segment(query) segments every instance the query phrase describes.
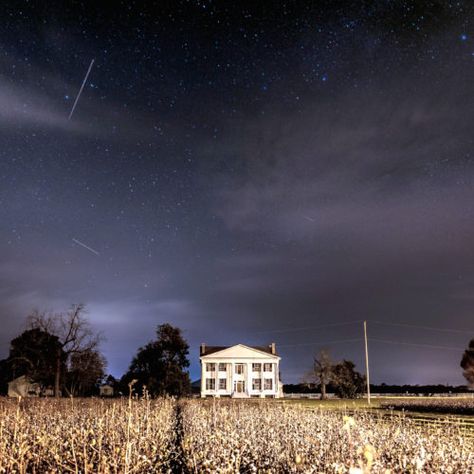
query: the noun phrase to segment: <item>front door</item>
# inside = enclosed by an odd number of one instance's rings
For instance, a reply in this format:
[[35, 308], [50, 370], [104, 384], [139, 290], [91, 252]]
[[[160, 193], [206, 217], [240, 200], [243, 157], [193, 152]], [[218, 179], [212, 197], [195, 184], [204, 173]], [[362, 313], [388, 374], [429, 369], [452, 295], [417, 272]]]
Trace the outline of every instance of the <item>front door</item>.
[[235, 381], [235, 392], [238, 393], [244, 393], [245, 391], [245, 381]]

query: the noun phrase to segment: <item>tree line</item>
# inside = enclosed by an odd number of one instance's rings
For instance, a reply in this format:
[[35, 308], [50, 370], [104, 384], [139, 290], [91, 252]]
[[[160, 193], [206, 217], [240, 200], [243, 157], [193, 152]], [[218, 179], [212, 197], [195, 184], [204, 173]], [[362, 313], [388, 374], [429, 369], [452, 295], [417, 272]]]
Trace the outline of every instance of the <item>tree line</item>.
[[[300, 387], [308, 390], [313, 389], [318, 389], [321, 394], [321, 399], [326, 399], [328, 390], [332, 393], [341, 398], [354, 398], [364, 392], [366, 388], [366, 377], [355, 370], [355, 365], [352, 361], [346, 360], [339, 362], [333, 362], [328, 351], [322, 350], [318, 355], [314, 357], [311, 370], [306, 373], [301, 382]], [[468, 384], [469, 388], [474, 389], [474, 339], [472, 339], [469, 344], [468, 348], [464, 351], [460, 364], [463, 370], [463, 374]], [[408, 391], [414, 387], [406, 386], [392, 386], [388, 387], [383, 384], [379, 386], [371, 385], [372, 388], [379, 392], [387, 392], [394, 393]], [[421, 388], [415, 386], [415, 391], [426, 393], [430, 393], [446, 391], [446, 387], [440, 388], [440, 386], [426, 386]], [[451, 387], [451, 391], [460, 391], [466, 387], [455, 388]]]
[[[125, 374], [118, 380], [106, 374], [107, 362], [98, 349], [103, 335], [94, 332], [86, 316], [86, 310], [84, 304], [76, 304], [64, 313], [52, 313], [33, 311], [26, 320], [26, 329], [11, 341], [8, 358], [0, 361], [0, 394], [7, 394], [8, 382], [18, 377], [25, 376], [33, 383], [38, 384], [43, 393], [51, 392], [57, 397], [62, 395], [75, 396], [97, 395], [101, 384], [110, 384], [116, 393], [128, 394], [130, 387], [141, 393], [146, 390], [151, 396], [182, 396], [191, 392], [189, 373], [189, 346], [180, 329], [169, 324], [162, 324], [157, 327], [155, 339], [138, 349]], [[342, 398], [354, 398], [365, 391], [365, 376], [355, 370], [355, 364], [347, 359], [335, 363], [325, 349], [313, 358], [312, 366], [302, 379], [301, 385], [307, 389], [319, 389], [322, 399], [326, 398], [328, 390]], [[469, 386], [474, 389], [474, 338], [463, 354], [460, 364]]]
[[42, 393], [52, 393], [57, 397], [64, 395], [73, 396], [89, 396], [98, 394], [100, 385], [109, 384], [114, 388], [114, 392], [126, 394], [132, 385], [136, 391], [142, 392], [146, 391], [152, 396], [168, 395], [179, 396], [189, 393], [191, 385], [187, 369], [189, 365], [189, 346], [183, 337], [180, 329], [167, 324], [158, 325], [156, 332], [156, 339], [139, 348], [126, 373], [118, 380], [106, 374], [107, 362], [98, 349], [103, 335], [94, 332], [86, 316], [86, 310], [84, 304], [76, 304], [64, 313], [50, 313], [35, 311], [27, 318], [25, 330], [10, 342], [9, 356], [0, 362], [0, 394], [7, 394], [9, 381], [25, 375], [29, 381], [38, 385]]

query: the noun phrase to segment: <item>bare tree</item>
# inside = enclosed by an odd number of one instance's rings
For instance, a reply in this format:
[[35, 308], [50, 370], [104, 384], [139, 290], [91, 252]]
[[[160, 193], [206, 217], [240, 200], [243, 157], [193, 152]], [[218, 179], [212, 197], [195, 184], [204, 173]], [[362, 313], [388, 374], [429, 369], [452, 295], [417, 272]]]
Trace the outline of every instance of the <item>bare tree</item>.
[[313, 375], [316, 382], [320, 384], [321, 390], [321, 399], [326, 399], [326, 386], [330, 383], [332, 379], [333, 363], [330, 356], [329, 352], [323, 348], [319, 353], [314, 359], [313, 364]]
[[55, 313], [57, 314], [35, 311], [28, 319], [28, 325], [30, 329], [38, 328], [51, 334], [58, 337], [60, 343], [58, 348], [56, 357], [55, 378], [54, 392], [56, 397], [60, 397], [61, 373], [61, 367], [63, 364], [70, 365], [71, 357], [75, 354], [80, 354], [89, 351], [95, 351], [101, 339], [100, 335], [94, 334], [89, 322], [85, 317], [85, 308], [83, 304], [75, 304], [67, 313]]

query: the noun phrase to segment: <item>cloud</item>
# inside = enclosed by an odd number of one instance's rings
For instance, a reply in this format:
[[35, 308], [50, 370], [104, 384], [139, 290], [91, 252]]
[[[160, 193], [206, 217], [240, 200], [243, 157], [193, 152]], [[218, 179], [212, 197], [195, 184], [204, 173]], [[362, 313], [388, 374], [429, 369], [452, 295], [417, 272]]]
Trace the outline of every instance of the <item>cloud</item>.
[[[157, 139], [156, 124], [161, 122], [157, 115], [146, 113], [126, 103], [114, 94], [108, 93], [105, 58], [98, 58], [70, 121], [68, 117], [91, 59], [80, 59], [65, 73], [60, 71], [71, 61], [57, 57], [58, 64], [57, 68], [52, 67], [50, 61], [42, 62], [33, 59], [25, 63], [20, 55], [11, 55], [0, 59], [3, 67], [7, 71], [0, 80], [0, 122], [3, 128], [14, 131], [20, 127], [28, 131], [57, 132], [85, 138], [93, 138], [106, 139], [110, 142], [124, 142], [136, 144], [137, 139], [152, 141]], [[174, 131], [175, 124], [160, 124], [168, 131]], [[71, 69], [77, 72], [74, 77], [71, 73]]]
[[472, 182], [464, 173], [465, 160], [472, 146], [465, 117], [469, 115], [466, 89], [452, 86], [443, 93], [449, 97], [440, 101], [435, 99], [441, 91], [432, 88], [424, 95], [416, 98], [409, 90], [404, 98], [385, 85], [379, 97], [368, 96], [350, 97], [346, 93], [329, 104], [321, 104], [310, 100], [303, 113], [286, 116], [277, 110], [270, 119], [253, 121], [245, 131], [246, 139], [240, 151], [247, 162], [244, 177], [239, 176], [229, 185], [222, 186], [217, 211], [231, 229], [247, 231], [266, 230], [296, 237], [311, 227], [312, 219], [317, 224], [337, 225], [353, 215], [354, 210], [366, 215], [367, 220], [380, 218], [380, 212], [386, 205], [393, 210], [398, 206], [400, 210], [425, 205], [430, 201], [436, 206], [436, 193], [447, 193], [462, 187], [466, 195]]
[[80, 132], [84, 128], [76, 121], [71, 121], [67, 120], [67, 111], [59, 109], [58, 104], [60, 99], [58, 96], [55, 101], [46, 93], [38, 91], [28, 90], [10, 84], [4, 80], [0, 80], [0, 122], [5, 127], [16, 127], [20, 125], [31, 127], [45, 127], [70, 132]]
[[[271, 328], [318, 325], [322, 323], [374, 319], [404, 322], [416, 321], [436, 327], [468, 327], [470, 323], [469, 297], [474, 255], [471, 243], [474, 238], [472, 143], [470, 128], [473, 124], [469, 108], [472, 85], [462, 78], [438, 74], [436, 83], [407, 70], [404, 75], [397, 74], [393, 83], [374, 84], [370, 92], [339, 92], [329, 97], [308, 97], [301, 111], [290, 111], [276, 105], [262, 117], [228, 125], [229, 135], [219, 151], [225, 156], [226, 148], [242, 158], [241, 173], [217, 175], [214, 210], [240, 249], [237, 256], [229, 254], [217, 263], [218, 282], [206, 297], [215, 313], [231, 311], [223, 323], [236, 332], [261, 342], [272, 337]], [[436, 357], [439, 370], [448, 379], [462, 383], [456, 354], [395, 345], [389, 351], [374, 343], [373, 349], [381, 362], [374, 367], [374, 380], [385, 381], [383, 366], [394, 362], [409, 364], [410, 358], [419, 360], [418, 373], [405, 376], [420, 383], [436, 380], [436, 374], [429, 370], [430, 357]], [[281, 333], [276, 340], [280, 344], [353, 338], [360, 333], [355, 326], [328, 332]], [[303, 360], [314, 349], [307, 345], [283, 350], [293, 381]], [[434, 343], [438, 333], [409, 330], [393, 336], [400, 341]], [[362, 370], [361, 348], [356, 344], [333, 345], [334, 356], [353, 358]], [[462, 346], [460, 335], [445, 335], [445, 343]], [[389, 339], [390, 331], [380, 327], [372, 336]], [[403, 383], [403, 374], [393, 370], [390, 376]], [[254, 334], [259, 328], [270, 332]]]

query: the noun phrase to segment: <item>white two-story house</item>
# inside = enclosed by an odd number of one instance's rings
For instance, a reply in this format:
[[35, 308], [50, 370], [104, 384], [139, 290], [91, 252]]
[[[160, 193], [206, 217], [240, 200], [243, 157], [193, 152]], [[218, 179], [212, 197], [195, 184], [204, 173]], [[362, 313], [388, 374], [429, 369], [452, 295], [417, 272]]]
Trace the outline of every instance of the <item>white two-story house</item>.
[[276, 353], [275, 344], [273, 343], [268, 346], [256, 347], [239, 344], [229, 347], [201, 345], [200, 350], [201, 374], [201, 397], [211, 396], [216, 397], [231, 397], [235, 398], [264, 397], [278, 398], [282, 393], [282, 386], [279, 375], [279, 366], [280, 358]]

